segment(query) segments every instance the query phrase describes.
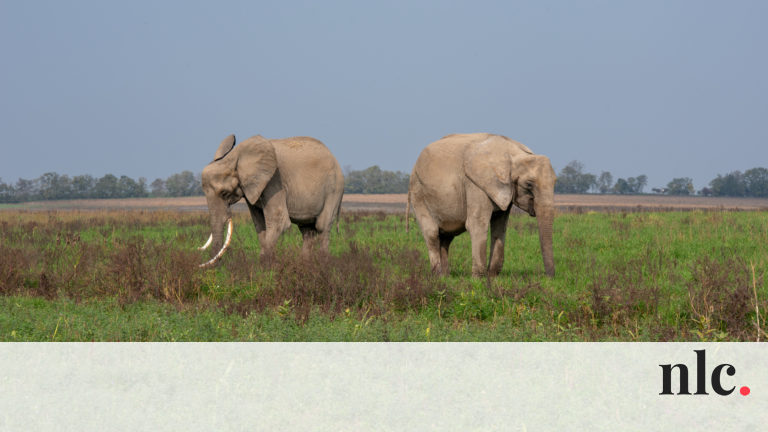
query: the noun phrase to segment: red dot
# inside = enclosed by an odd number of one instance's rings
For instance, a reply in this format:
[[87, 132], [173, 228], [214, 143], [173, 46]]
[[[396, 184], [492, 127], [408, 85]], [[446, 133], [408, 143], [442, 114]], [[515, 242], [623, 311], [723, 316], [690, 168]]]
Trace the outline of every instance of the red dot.
[[742, 386], [740, 390], [741, 395], [746, 396], [750, 394], [750, 388], [746, 386]]

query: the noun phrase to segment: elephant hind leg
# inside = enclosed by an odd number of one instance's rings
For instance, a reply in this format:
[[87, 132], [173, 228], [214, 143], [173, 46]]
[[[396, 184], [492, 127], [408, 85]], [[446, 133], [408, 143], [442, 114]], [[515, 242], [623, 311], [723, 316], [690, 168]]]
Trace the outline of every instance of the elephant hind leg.
[[310, 256], [311, 249], [314, 249], [316, 243], [320, 237], [318, 231], [314, 226], [308, 225], [300, 225], [299, 228], [302, 234], [303, 242], [302, 253], [302, 257], [306, 258]]
[[430, 216], [421, 212], [418, 208], [414, 208], [416, 216], [420, 226], [427, 248], [432, 271], [438, 274], [442, 272], [440, 242], [438, 225], [434, 222]]
[[443, 233], [439, 233], [440, 247], [440, 273], [444, 275], [450, 275], [449, 252], [449, 248], [451, 243], [455, 236], [453, 234]]
[[[331, 205], [331, 201], [327, 201], [324, 207], [315, 220], [314, 227], [317, 237], [318, 237], [317, 242], [322, 250], [327, 253], [329, 250], [329, 244], [330, 232], [332, 228], [334, 220], [335, 220], [339, 217], [339, 213], [341, 206], [341, 202], [339, 198], [339, 202]], [[338, 232], [338, 223], [337, 225], [337, 234]]]

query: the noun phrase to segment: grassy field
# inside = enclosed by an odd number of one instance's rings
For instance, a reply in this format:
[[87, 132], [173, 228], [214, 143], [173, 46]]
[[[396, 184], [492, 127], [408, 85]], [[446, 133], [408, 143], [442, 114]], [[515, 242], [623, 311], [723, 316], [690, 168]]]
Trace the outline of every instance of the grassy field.
[[332, 235], [330, 256], [300, 257], [300, 234], [294, 226], [282, 239], [273, 262], [258, 262], [259, 246], [254, 228], [245, 214], [236, 213], [233, 244], [217, 269], [197, 270], [208, 254], [196, 250], [208, 236], [207, 213], [191, 211], [30, 211], [10, 209], [0, 212], [0, 341], [607, 341], [667, 341], [764, 340], [768, 310], [768, 253], [768, 211], [736, 212], [712, 211], [663, 212], [561, 213], [555, 220], [554, 244], [557, 275], [552, 279], [544, 277], [535, 219], [518, 213], [510, 217], [502, 275], [490, 280], [471, 278], [469, 236], [459, 236], [451, 246], [451, 276], [437, 277], [430, 275], [425, 246], [417, 227], [405, 233], [403, 216], [380, 213], [344, 213], [338, 232]]

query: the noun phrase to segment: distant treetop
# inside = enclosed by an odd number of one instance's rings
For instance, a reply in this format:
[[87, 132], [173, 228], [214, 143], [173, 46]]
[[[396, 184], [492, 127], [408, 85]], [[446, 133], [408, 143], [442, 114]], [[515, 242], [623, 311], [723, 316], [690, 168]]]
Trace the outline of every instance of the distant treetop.
[[345, 167], [345, 193], [370, 194], [401, 193], [408, 193], [409, 174], [398, 171], [386, 171], [375, 165], [364, 170], [352, 170], [348, 167]]

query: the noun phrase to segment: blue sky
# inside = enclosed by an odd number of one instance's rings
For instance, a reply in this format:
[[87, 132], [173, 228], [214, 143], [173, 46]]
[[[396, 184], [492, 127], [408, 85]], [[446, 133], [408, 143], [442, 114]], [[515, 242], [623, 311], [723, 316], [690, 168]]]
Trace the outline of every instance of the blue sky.
[[225, 136], [234, 132], [240, 140], [256, 134], [272, 137], [307, 135], [323, 140], [343, 166], [361, 169], [376, 164], [386, 169], [409, 171], [422, 147], [448, 133], [484, 131], [507, 135], [550, 157], [557, 172], [575, 158], [590, 172], [612, 171], [614, 178], [647, 174], [650, 187], [663, 186], [674, 177], [692, 177], [698, 189], [720, 173], [768, 165], [768, 2], [666, 1], [621, 2], [613, 1], [460, 2], [438, 1], [337, 2], [144, 2], [40, 2], [4, 1], [0, 3], [0, 143], [0, 176], [6, 183], [46, 173], [143, 176], [151, 180], [185, 170], [202, 171]]

